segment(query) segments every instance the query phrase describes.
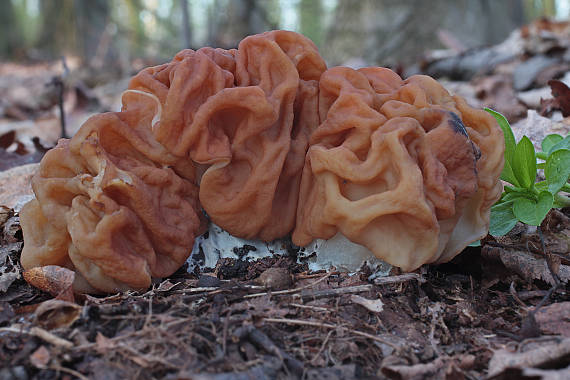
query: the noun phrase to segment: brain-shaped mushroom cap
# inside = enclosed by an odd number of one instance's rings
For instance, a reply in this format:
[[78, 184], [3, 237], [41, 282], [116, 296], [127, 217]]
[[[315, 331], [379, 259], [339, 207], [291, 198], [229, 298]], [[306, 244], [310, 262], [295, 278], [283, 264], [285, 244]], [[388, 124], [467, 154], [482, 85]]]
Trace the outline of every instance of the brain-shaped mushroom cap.
[[134, 77], [123, 97], [123, 111], [99, 115], [88, 120], [71, 140], [62, 140], [44, 158], [32, 184], [36, 197], [20, 213], [25, 241], [22, 263], [25, 268], [54, 264], [76, 269], [78, 291], [109, 291], [148, 288], [152, 277], [165, 277], [179, 268], [190, 253], [195, 237], [205, 230], [204, 210], [211, 220], [237, 237], [271, 240], [291, 234], [295, 244], [304, 245], [316, 238], [329, 238], [339, 232], [370, 249], [378, 257], [409, 271], [425, 263], [449, 260], [468, 244], [487, 233], [490, 206], [499, 198], [503, 148], [500, 128], [489, 114], [468, 107], [462, 99], [450, 96], [436, 81], [419, 75], [404, 81], [389, 69], [328, 69], [312, 41], [294, 32], [274, 31], [245, 38], [235, 50], [206, 48], [180, 51], [170, 63], [144, 70]]
[[296, 227], [293, 233], [293, 242], [303, 246], [317, 237], [327, 239], [340, 232], [353, 241], [367, 247], [378, 257], [405, 270], [412, 270], [423, 264], [450, 260], [468, 244], [486, 235], [489, 222], [489, 209], [501, 194], [501, 185], [498, 180], [503, 164], [502, 134], [493, 117], [483, 111], [471, 109], [461, 98], [453, 97], [434, 80], [425, 76], [415, 76], [404, 81], [390, 69], [378, 68], [353, 69], [339, 67], [330, 69], [321, 76], [319, 95], [319, 115], [321, 123], [311, 136], [301, 184]]

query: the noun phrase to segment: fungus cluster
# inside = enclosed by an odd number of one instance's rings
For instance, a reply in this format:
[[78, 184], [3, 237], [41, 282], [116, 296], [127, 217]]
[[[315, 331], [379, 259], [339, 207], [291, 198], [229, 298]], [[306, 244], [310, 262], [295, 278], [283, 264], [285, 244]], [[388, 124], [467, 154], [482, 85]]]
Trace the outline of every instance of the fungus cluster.
[[58, 264], [76, 270], [75, 289], [86, 293], [148, 288], [153, 277], [166, 277], [179, 268], [190, 254], [195, 238], [205, 231], [207, 223], [202, 209], [213, 222], [238, 237], [268, 241], [291, 234], [294, 243], [303, 246], [317, 238], [330, 238], [339, 232], [371, 250], [376, 256], [407, 271], [422, 265], [450, 260], [468, 244], [487, 234], [490, 206], [500, 197], [501, 185], [498, 180], [503, 164], [502, 132], [491, 115], [468, 106], [463, 99], [451, 95], [433, 79], [418, 75], [405, 80], [386, 68], [350, 69], [342, 66], [328, 69], [312, 41], [294, 32], [274, 31], [245, 38], [235, 50], [206, 48], [179, 52], [170, 63], [145, 69], [131, 80], [120, 112], [100, 114], [89, 119], [71, 140], [62, 139], [44, 158], [32, 182], [36, 197], [20, 212], [25, 244], [21, 259], [24, 268]]

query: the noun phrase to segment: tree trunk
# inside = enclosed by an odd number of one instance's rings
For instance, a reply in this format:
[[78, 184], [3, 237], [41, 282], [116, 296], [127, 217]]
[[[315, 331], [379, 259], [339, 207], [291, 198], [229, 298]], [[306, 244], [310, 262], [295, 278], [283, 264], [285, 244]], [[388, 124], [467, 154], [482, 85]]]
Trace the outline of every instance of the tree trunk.
[[181, 9], [182, 15], [182, 49], [190, 48], [192, 43], [191, 34], [191, 26], [189, 14], [188, 4], [188, 0], [180, 0]]

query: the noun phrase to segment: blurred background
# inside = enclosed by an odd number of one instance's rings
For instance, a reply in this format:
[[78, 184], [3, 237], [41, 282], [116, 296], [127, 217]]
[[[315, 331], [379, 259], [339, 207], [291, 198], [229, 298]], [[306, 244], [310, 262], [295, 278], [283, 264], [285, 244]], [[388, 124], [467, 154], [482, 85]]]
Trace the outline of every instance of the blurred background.
[[537, 115], [570, 121], [559, 107], [566, 102], [553, 103], [549, 81], [556, 78], [570, 85], [570, 0], [0, 0], [0, 170], [39, 160], [45, 151], [54, 145], [59, 137], [73, 135], [87, 118], [96, 113], [121, 110], [121, 93], [127, 88], [130, 77], [143, 68], [169, 61], [176, 52], [184, 48], [198, 49], [203, 46], [234, 48], [245, 36], [273, 29], [287, 29], [303, 33], [315, 42], [329, 66], [344, 65], [356, 68], [367, 66], [388, 66], [404, 77], [421, 72], [436, 77], [450, 92], [464, 96], [473, 107], [491, 107], [506, 115], [511, 122], [530, 120], [527, 115]]
[[242, 37], [272, 29], [286, 29], [301, 32], [316, 43], [330, 66], [357, 61], [369, 65], [393, 65], [416, 61], [426, 50], [452, 47], [461, 50], [498, 43], [506, 38], [513, 29], [541, 17], [564, 19], [569, 18], [570, 0], [267, 0], [0, 0], [0, 58], [4, 61], [35, 62], [56, 59], [61, 56], [76, 58], [83, 64], [98, 68], [105, 66], [107, 70], [131, 71], [133, 62], [159, 62], [167, 60], [182, 48], [198, 48], [205, 45], [226, 48], [236, 47]]

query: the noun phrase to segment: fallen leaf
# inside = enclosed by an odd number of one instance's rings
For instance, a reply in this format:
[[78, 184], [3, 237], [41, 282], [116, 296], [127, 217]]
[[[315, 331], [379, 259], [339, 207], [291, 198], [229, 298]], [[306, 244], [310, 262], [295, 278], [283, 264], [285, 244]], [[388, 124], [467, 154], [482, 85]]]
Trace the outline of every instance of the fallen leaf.
[[173, 284], [173, 283], [168, 280], [164, 280], [166, 281], [161, 282], [157, 289], [155, 289], [159, 292], [166, 292], [172, 289], [181, 283], [178, 282]]
[[2, 325], [10, 321], [15, 315], [14, 311], [9, 303], [7, 302], [2, 301], [1, 303], [0, 301], [0, 325]]
[[35, 311], [36, 320], [39, 325], [49, 330], [57, 328], [70, 326], [74, 321], [78, 319], [81, 313], [82, 307], [74, 303], [55, 299], [42, 302]]
[[513, 124], [512, 125], [512, 129], [517, 142], [524, 136], [526, 136], [532, 141], [534, 146], [537, 151], [541, 150], [541, 142], [548, 134], [559, 134], [565, 137], [570, 131], [570, 125], [569, 125], [563, 121], [554, 121], [540, 115], [537, 111], [529, 109], [525, 118]]
[[383, 302], [379, 299], [371, 300], [358, 295], [352, 295], [351, 297], [351, 301], [364, 307], [370, 311], [376, 313], [382, 312], [383, 310]]
[[563, 82], [559, 80], [551, 80], [547, 82], [551, 88], [552, 94], [556, 102], [555, 105], [562, 113], [564, 117], [570, 116], [570, 88]]
[[61, 300], [73, 301], [73, 296], [72, 287], [75, 277], [75, 272], [69, 269], [63, 267], [52, 265], [49, 266], [37, 267], [24, 271], [23, 276], [26, 281], [31, 285], [39, 289], [47, 292]]
[[549, 334], [562, 335], [570, 338], [570, 320], [567, 319], [570, 314], [570, 302], [561, 302], [540, 308], [535, 314], [535, 319], [541, 332], [545, 334]]
[[382, 366], [379, 373], [391, 379], [409, 380], [420, 379], [457, 379], [459, 380], [464, 379], [464, 374], [461, 367], [462, 357], [454, 357], [442, 356], [430, 362], [423, 364], [405, 365], [401, 364], [391, 365], [390, 364]]
[[95, 349], [99, 354], [103, 355], [115, 347], [115, 342], [108, 338], [103, 335], [102, 333], [98, 332], [96, 336], [95, 343]]
[[28, 165], [19, 166], [5, 171], [0, 171], [0, 205], [3, 205], [19, 210], [23, 205], [25, 203], [33, 198], [33, 192], [31, 186], [31, 178], [39, 169], [39, 164], [30, 164]]
[[[492, 258], [499, 261], [510, 271], [515, 273], [528, 282], [531, 283], [535, 280], [543, 281], [551, 285], [555, 285], [555, 282], [545, 260], [532, 254], [527, 251], [500, 247], [484, 246], [482, 252], [484, 257]], [[560, 264], [558, 267], [558, 276], [563, 283], [567, 283], [570, 279], [570, 266]]]
[[4, 245], [0, 245], [0, 293], [6, 292], [13, 282], [19, 278], [20, 278], [20, 266], [14, 263], [15, 260], [18, 260], [14, 257], [21, 251], [22, 246], [22, 242], [14, 242]]
[[0, 149], [7, 149], [14, 143], [16, 134], [14, 130], [11, 130], [1, 135], [0, 136]]
[[43, 369], [47, 368], [47, 366], [50, 360], [50, 354], [49, 352], [44, 345], [41, 345], [35, 352], [30, 355], [30, 361], [33, 366], [39, 369]]
[[503, 374], [512, 369], [535, 368], [541, 368], [547, 365], [552, 365], [559, 361], [565, 364], [565, 359], [570, 353], [570, 339], [567, 338], [561, 341], [548, 342], [537, 348], [522, 352], [512, 352], [506, 349], [502, 349], [495, 351], [489, 363], [489, 375], [488, 379], [503, 379]]
[[524, 117], [527, 108], [519, 102], [514, 91], [511, 78], [505, 75], [497, 74], [498, 75], [485, 76], [474, 80], [474, 85], [477, 97], [480, 99], [483, 106], [491, 108], [503, 114], [511, 123]]
[[3, 228], [4, 225], [8, 219], [12, 216], [13, 216], [13, 211], [11, 208], [7, 207], [4, 205], [0, 205], [0, 228]]
[[268, 289], [276, 290], [288, 288], [291, 284], [292, 281], [290, 272], [287, 268], [277, 267], [272, 267], [265, 270], [256, 280], [257, 284], [264, 287]]

